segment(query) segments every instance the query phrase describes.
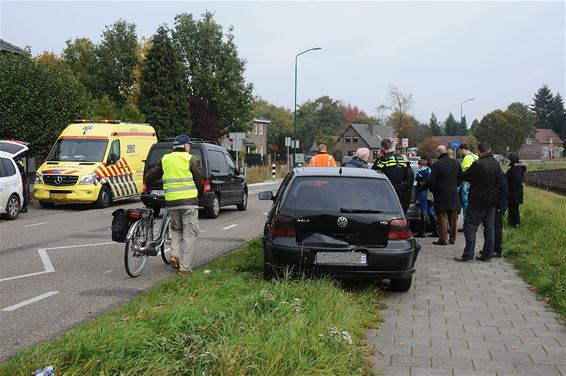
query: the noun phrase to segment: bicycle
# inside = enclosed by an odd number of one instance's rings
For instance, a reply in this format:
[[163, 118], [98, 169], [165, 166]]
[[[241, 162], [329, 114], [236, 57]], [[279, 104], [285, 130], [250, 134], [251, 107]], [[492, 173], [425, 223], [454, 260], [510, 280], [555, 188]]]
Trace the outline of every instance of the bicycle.
[[169, 266], [170, 262], [165, 253], [165, 246], [171, 243], [170, 230], [171, 217], [167, 209], [165, 209], [157, 238], [155, 238], [154, 229], [154, 210], [151, 208], [139, 208], [128, 210], [128, 215], [131, 221], [126, 240], [124, 258], [126, 271], [129, 276], [134, 278], [140, 275], [146, 266], [148, 256], [156, 256], [160, 253], [164, 263]]

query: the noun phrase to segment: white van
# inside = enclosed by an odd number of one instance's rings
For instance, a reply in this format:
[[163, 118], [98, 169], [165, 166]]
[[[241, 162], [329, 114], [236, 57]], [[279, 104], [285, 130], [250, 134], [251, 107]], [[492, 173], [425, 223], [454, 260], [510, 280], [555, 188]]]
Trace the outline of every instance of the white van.
[[18, 217], [23, 201], [24, 203], [23, 184], [21, 174], [15, 161], [16, 157], [28, 150], [25, 144], [13, 141], [0, 140], [0, 214], [6, 216], [8, 220], [13, 220]]

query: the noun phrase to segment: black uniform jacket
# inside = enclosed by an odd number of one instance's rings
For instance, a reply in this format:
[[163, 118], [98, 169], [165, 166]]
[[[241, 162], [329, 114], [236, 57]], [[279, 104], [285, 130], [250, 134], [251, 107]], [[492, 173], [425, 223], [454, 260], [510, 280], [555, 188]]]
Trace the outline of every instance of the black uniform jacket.
[[462, 169], [460, 163], [454, 159], [450, 158], [448, 154], [444, 153], [439, 156], [438, 161], [433, 164], [431, 173], [428, 180], [428, 186], [434, 197], [434, 206], [436, 211], [440, 212], [455, 211], [459, 211], [461, 206], [458, 191], [458, 187], [462, 182]]

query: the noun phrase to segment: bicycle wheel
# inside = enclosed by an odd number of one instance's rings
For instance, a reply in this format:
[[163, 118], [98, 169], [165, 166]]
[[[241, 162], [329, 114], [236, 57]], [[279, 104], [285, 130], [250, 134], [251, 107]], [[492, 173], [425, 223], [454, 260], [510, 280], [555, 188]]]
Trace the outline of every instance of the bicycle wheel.
[[171, 241], [171, 232], [170, 227], [171, 221], [171, 217], [167, 215], [163, 220], [167, 221], [166, 222], [164, 229], [163, 237], [164, 239], [163, 245], [161, 247], [161, 255], [162, 259], [165, 264], [169, 265], [170, 263], [169, 259], [166, 254], [166, 246], [170, 247]]
[[125, 268], [128, 275], [133, 278], [139, 276], [145, 267], [147, 262], [147, 256], [138, 250], [145, 244], [145, 238], [143, 231], [141, 220], [137, 220], [132, 226], [130, 239], [126, 242], [124, 258], [125, 262]]

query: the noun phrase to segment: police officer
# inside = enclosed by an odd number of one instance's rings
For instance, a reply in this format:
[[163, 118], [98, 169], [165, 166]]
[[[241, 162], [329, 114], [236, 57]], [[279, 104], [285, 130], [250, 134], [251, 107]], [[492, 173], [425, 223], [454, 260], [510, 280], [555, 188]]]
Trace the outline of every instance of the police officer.
[[192, 274], [191, 266], [193, 255], [194, 242], [199, 233], [198, 214], [198, 196], [203, 192], [203, 179], [199, 161], [189, 154], [190, 146], [190, 139], [185, 135], [180, 135], [175, 138], [172, 152], [166, 155], [144, 176], [149, 184], [162, 177], [165, 196], [166, 205], [171, 217], [171, 254], [170, 261], [173, 268], [179, 269], [178, 274]]
[[414, 174], [407, 160], [402, 155], [395, 153], [392, 141], [389, 139], [383, 139], [381, 142], [381, 146], [383, 155], [373, 163], [372, 169], [383, 172], [388, 177], [396, 192], [404, 212], [407, 213], [410, 203], [412, 190], [414, 179]]

